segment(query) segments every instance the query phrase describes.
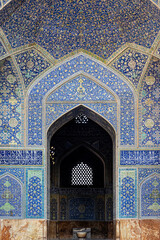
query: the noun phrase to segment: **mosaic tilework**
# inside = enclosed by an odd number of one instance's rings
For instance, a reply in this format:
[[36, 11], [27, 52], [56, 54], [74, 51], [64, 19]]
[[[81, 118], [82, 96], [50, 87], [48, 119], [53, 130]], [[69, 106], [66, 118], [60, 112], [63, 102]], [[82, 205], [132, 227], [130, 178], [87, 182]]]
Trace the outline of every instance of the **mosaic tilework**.
[[104, 205], [104, 198], [102, 197], [98, 197], [96, 200], [95, 207], [96, 205], [95, 210], [96, 208], [95, 215], [96, 215], [95, 218], [97, 220], [101, 220], [99, 221], [104, 220], [105, 220], [105, 216]]
[[2, 9], [5, 5], [11, 1], [12, 0], [0, 0], [0, 9]]
[[65, 197], [61, 197], [60, 204], [60, 220], [67, 220], [67, 198]]
[[153, 175], [153, 176], [147, 179], [142, 183], [141, 188], [141, 217], [156, 217], [160, 216], [160, 175]]
[[0, 40], [0, 57], [4, 55], [6, 52], [6, 51], [2, 43], [1, 42]]
[[111, 221], [109, 220], [113, 220], [113, 196], [112, 195], [108, 195], [106, 198], [106, 220]]
[[115, 62], [114, 62], [113, 66], [123, 74], [137, 87], [141, 74], [148, 57], [147, 55], [137, 52], [131, 49], [129, 49]]
[[[97, 101], [95, 100], [104, 101], [111, 101], [109, 100], [115, 101], [115, 97], [108, 91], [97, 84], [93, 82], [93, 81], [82, 75], [75, 78], [67, 83], [63, 85], [58, 89], [52, 93], [51, 93], [47, 99], [47, 102], [54, 101], [77, 101], [81, 100], [86, 101]], [[63, 94], [66, 93], [65, 95]]]
[[0, 168], [0, 175], [4, 174], [5, 172], [6, 174], [9, 173], [11, 175], [13, 175], [17, 178], [23, 183], [24, 183], [24, 173], [25, 175], [24, 170], [23, 168]]
[[155, 173], [160, 174], [160, 168], [142, 168], [138, 169], [138, 180], [139, 184], [146, 178], [150, 175], [153, 175]]
[[70, 199], [69, 204], [69, 219], [72, 220], [93, 220], [94, 218], [94, 206], [95, 204], [93, 199], [91, 198], [72, 198], [74, 199]]
[[145, 77], [140, 96], [140, 104], [139, 102], [140, 110], [140, 124], [141, 122], [140, 129], [140, 145], [145, 146], [159, 146], [160, 142], [160, 130], [159, 126], [160, 112], [159, 106], [160, 102], [160, 83], [159, 78], [160, 80], [159, 70], [160, 64], [160, 60], [156, 59], [153, 59], [150, 63], [147, 71]]
[[150, 0], [153, 2], [158, 6], [160, 7], [160, 0]]
[[26, 173], [27, 185], [26, 189], [27, 189], [26, 193], [27, 199], [27, 210], [26, 208], [27, 214], [27, 218], [43, 218], [44, 216], [44, 181], [43, 170], [37, 169], [28, 169]]
[[77, 72], [81, 71], [85, 72], [91, 76], [93, 76], [104, 84], [119, 96], [121, 102], [120, 111], [121, 109], [120, 123], [121, 121], [120, 131], [121, 141], [121, 145], [133, 145], [135, 140], [134, 120], [134, 98], [130, 88], [125, 82], [99, 63], [96, 62], [82, 55], [74, 58], [64, 63], [60, 66], [53, 70], [38, 82], [31, 91], [29, 96], [28, 107], [29, 105], [28, 112], [28, 145], [42, 145], [42, 99], [51, 88], [55, 87], [57, 83], [71, 76]]
[[22, 206], [22, 187], [19, 181], [18, 181], [13, 177], [8, 174], [6, 175], [2, 175], [0, 178], [0, 187], [1, 185], [0, 192], [0, 216], [9, 218], [12, 217], [21, 217], [22, 213], [21, 204]]
[[133, 42], [150, 48], [159, 30], [159, 13], [157, 7], [149, 1], [141, 1], [129, 0], [123, 1], [117, 0], [107, 1], [91, 0], [83, 1], [79, 0], [67, 1], [57, 1], [53, 2], [48, 0], [42, 1], [27, 0], [18, 8], [14, 12], [8, 19], [6, 16], [6, 20], [3, 24], [2, 27], [12, 47], [19, 47], [25, 44], [36, 42], [43, 47], [56, 58], [59, 58], [71, 52], [81, 48], [94, 53], [105, 59], [121, 46], [127, 42]]
[[35, 78], [42, 72], [51, 65], [37, 52], [38, 51], [31, 49], [33, 50], [29, 50], [20, 54], [16, 55], [16, 60], [21, 71], [24, 81], [25, 87], [27, 87], [32, 81]]
[[53, 197], [52, 196], [50, 203], [50, 216], [51, 220], [57, 220], [57, 213], [58, 211], [57, 206], [58, 202], [57, 204], [57, 199]]
[[[99, 113], [102, 116], [109, 122], [110, 122], [115, 129], [116, 131], [117, 127], [117, 108], [116, 104], [112, 103], [103, 103], [105, 104], [99, 103], [100, 104], [96, 103], [91, 104], [83, 104], [83, 106], [85, 106], [94, 111]], [[62, 114], [67, 112], [79, 105], [80, 104], [56, 104], [52, 103], [54, 104], [47, 104], [46, 115], [46, 127], [49, 127], [53, 122], [55, 120], [61, 116]]]
[[120, 150], [120, 165], [160, 165], [160, 150], [154, 150], [148, 151], [150, 150], [133, 151], [122, 150], [121, 152]]
[[40, 150], [6, 150], [0, 150], [0, 164], [3, 165], [42, 165], [43, 157], [43, 152]]
[[122, 218], [136, 218], [137, 216], [137, 185], [136, 170], [132, 169], [119, 169], [119, 217]]
[[0, 85], [0, 144], [4, 145], [8, 144], [13, 145], [20, 145], [21, 143], [21, 133], [22, 135], [21, 126], [21, 120], [22, 116], [21, 115], [22, 108], [21, 91], [21, 87], [18, 81], [15, 70], [13, 66], [12, 60], [9, 58], [5, 59], [7, 60], [3, 60], [2, 64], [0, 67], [0, 74], [1, 78]]

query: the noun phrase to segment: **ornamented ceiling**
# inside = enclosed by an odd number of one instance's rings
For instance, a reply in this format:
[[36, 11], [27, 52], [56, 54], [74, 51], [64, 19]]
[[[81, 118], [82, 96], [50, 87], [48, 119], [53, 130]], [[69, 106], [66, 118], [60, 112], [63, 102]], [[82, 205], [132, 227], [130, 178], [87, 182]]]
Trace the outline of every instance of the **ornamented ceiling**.
[[[65, 0], [61, 1], [49, 0], [20, 0], [22, 1], [13, 0], [0, 11], [1, 34], [0, 43], [0, 60], [10, 56], [18, 72], [20, 80], [22, 79], [24, 88], [28, 88], [31, 83], [42, 74], [62, 59], [69, 55], [79, 52], [85, 52], [104, 62], [128, 80], [137, 89], [140, 85], [152, 57], [159, 59], [160, 55], [159, 35], [160, 23], [160, 10], [152, 1], [146, 0]], [[5, 5], [8, 1], [1, 0]], [[160, 1], [153, 1], [158, 5]]]

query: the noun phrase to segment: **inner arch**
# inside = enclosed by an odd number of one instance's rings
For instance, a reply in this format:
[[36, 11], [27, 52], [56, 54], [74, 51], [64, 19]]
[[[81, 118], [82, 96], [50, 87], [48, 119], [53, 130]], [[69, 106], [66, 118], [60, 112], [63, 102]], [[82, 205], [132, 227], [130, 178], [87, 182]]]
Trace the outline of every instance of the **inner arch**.
[[[113, 198], [113, 189], [115, 182], [113, 175], [113, 169], [115, 169], [115, 145], [116, 139], [114, 130], [110, 124], [97, 114], [81, 105], [78, 107], [70, 111], [53, 123], [48, 132], [48, 157], [50, 149], [54, 150], [52, 156], [47, 158], [50, 164], [49, 172], [51, 173], [48, 179], [50, 187], [50, 195], [48, 202], [50, 215], [49, 217], [51, 221], [58, 220], [58, 229], [61, 229], [61, 221], [65, 221], [68, 229], [72, 226], [71, 221], [74, 222], [75, 227], [85, 226], [92, 227], [93, 234], [99, 226], [99, 221], [105, 226], [113, 221], [113, 203], [113, 199], [117, 199], [115, 195]], [[75, 184], [72, 184], [72, 175], [73, 171], [76, 171], [75, 178]], [[63, 238], [65, 233], [58, 232], [59, 236]], [[58, 206], [59, 214], [56, 214], [56, 206]], [[88, 171], [87, 177], [83, 175]], [[111, 203], [112, 204], [108, 204], [108, 198]], [[106, 235], [108, 234], [106, 229]]]

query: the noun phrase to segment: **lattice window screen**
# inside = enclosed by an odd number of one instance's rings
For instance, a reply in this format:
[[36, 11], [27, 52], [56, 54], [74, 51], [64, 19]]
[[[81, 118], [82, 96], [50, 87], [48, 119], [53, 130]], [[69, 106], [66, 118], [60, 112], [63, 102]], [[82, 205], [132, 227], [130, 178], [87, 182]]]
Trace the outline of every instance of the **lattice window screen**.
[[76, 165], [76, 166], [72, 168], [72, 172], [71, 183], [73, 185], [93, 185], [93, 172], [92, 168], [90, 168], [86, 163], [85, 165], [82, 161], [81, 163]]

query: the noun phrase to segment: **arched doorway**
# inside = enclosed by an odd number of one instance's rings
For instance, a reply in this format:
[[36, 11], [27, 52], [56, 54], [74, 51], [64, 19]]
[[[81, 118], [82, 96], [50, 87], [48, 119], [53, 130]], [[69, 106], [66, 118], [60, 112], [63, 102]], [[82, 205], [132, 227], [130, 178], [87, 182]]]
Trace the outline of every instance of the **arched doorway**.
[[[50, 155], [50, 167], [49, 171], [50, 196], [48, 200], [50, 219], [48, 237], [64, 239], [68, 238], [72, 239], [73, 237], [72, 232], [74, 228], [91, 228], [91, 237], [93, 238], [102, 239], [113, 238], [113, 175], [114, 163], [115, 135], [114, 130], [110, 124], [97, 114], [82, 106], [79, 106], [64, 115], [51, 126], [48, 132], [48, 152]], [[56, 234], [52, 234], [53, 225], [56, 229]]]

